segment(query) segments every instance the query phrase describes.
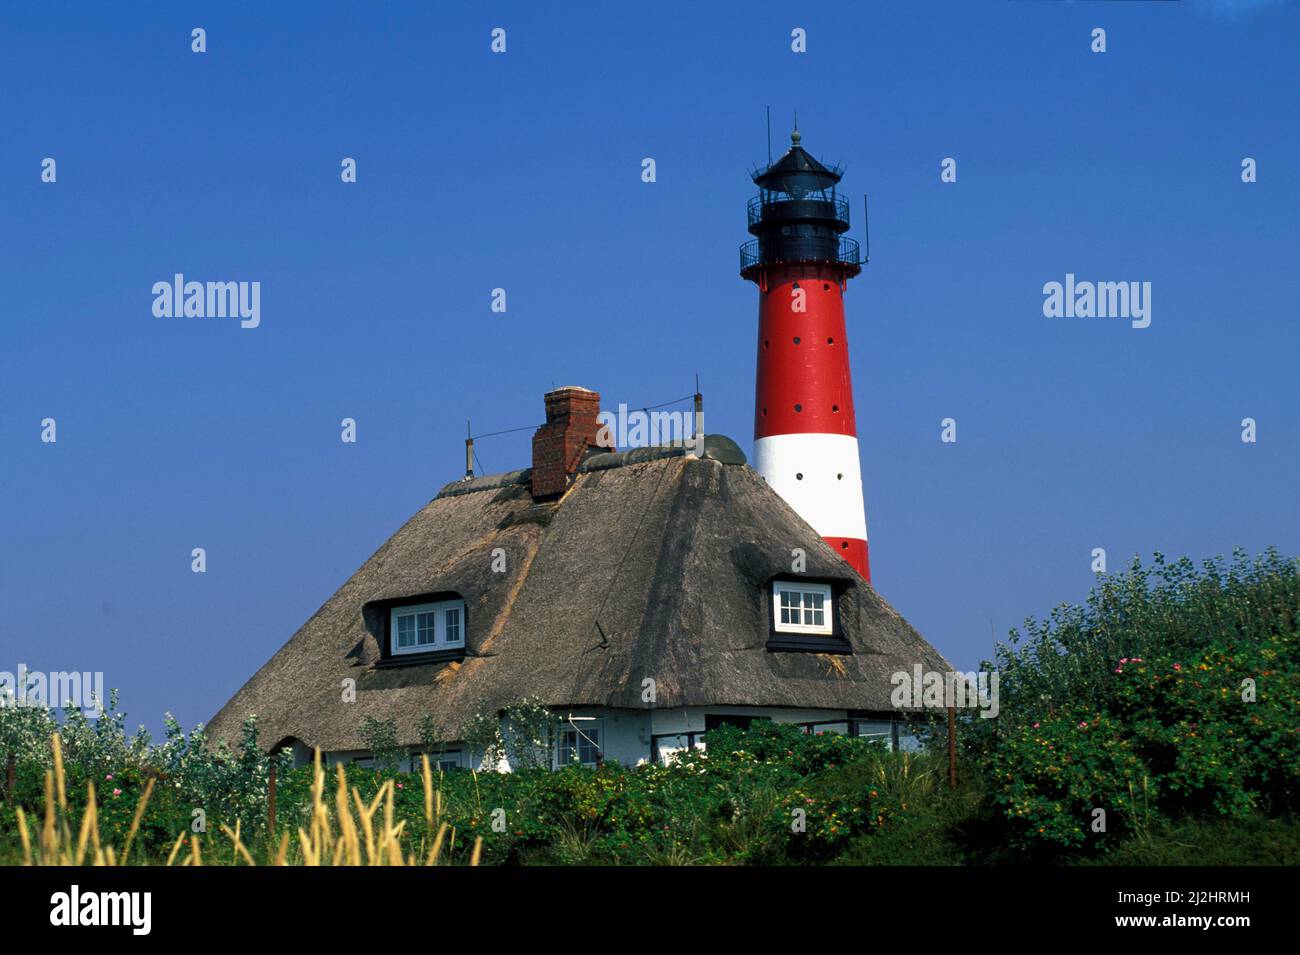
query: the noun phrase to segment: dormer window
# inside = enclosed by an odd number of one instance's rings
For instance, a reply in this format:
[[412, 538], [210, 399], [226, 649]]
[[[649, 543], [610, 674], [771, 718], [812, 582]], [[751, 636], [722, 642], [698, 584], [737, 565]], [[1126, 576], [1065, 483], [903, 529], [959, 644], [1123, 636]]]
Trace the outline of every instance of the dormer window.
[[830, 585], [789, 581], [775, 581], [773, 587], [774, 630], [779, 633], [818, 634], [829, 635], [833, 633], [832, 596]]
[[791, 578], [773, 580], [770, 585], [769, 632], [767, 648], [772, 651], [799, 651], [823, 653], [852, 653], [852, 646], [844, 635], [838, 618], [836, 589], [832, 583]]
[[453, 599], [427, 603], [391, 607], [389, 624], [390, 654], [394, 656], [463, 649], [465, 639], [464, 626], [465, 606], [463, 600]]

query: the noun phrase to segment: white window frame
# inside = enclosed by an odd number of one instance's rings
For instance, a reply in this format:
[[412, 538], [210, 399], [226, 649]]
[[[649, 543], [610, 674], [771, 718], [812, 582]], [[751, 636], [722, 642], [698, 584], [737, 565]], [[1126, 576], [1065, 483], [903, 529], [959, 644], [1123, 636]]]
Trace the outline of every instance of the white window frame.
[[594, 758], [591, 762], [579, 762], [561, 757], [562, 745], [558, 734], [574, 733], [577, 729], [574, 744], [580, 756], [584, 735], [588, 738], [598, 754], [604, 755], [604, 718], [598, 718], [594, 720], [561, 721], [556, 731], [557, 735], [554, 760], [556, 769], [578, 764], [587, 767], [594, 767], [598, 764]]
[[[832, 635], [834, 631], [833, 604], [832, 590], [829, 584], [783, 580], [773, 581], [772, 598], [773, 622], [775, 632], [826, 635]], [[803, 594], [820, 594], [823, 599], [823, 625], [781, 622], [782, 593], [800, 593], [800, 608], [803, 612]]]
[[[463, 648], [465, 644], [466, 618], [464, 601], [459, 598], [428, 603], [391, 607], [389, 624], [390, 652], [393, 656], [434, 652], [441, 650]], [[425, 613], [432, 613], [434, 617], [433, 642], [417, 643], [405, 647], [399, 646], [399, 618], [416, 616]], [[448, 640], [447, 611], [456, 611], [458, 615], [457, 640]], [[416, 637], [419, 633], [417, 617], [416, 626]]]
[[[462, 759], [460, 751], [439, 753], [433, 761], [433, 765], [445, 770], [462, 768]], [[451, 764], [444, 768], [444, 764]]]
[[447, 763], [451, 764], [442, 771], [454, 768], [460, 768], [462, 764], [462, 755], [460, 750], [449, 750], [440, 752], [413, 753], [410, 759], [410, 771], [417, 774], [422, 772], [422, 765], [421, 756], [428, 756], [431, 772], [436, 773], [442, 765]]

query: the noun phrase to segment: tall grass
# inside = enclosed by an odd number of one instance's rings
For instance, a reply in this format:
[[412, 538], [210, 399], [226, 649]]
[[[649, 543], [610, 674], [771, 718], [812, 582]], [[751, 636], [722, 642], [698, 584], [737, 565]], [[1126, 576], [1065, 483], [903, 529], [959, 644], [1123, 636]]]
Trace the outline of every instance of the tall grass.
[[[229, 845], [229, 865], [256, 865], [257, 854], [273, 865], [432, 866], [440, 864], [444, 847], [454, 848], [456, 831], [442, 820], [442, 792], [434, 784], [427, 757], [422, 759], [425, 830], [418, 842], [406, 838], [406, 820], [394, 821], [394, 780], [386, 780], [374, 798], [367, 803], [356, 787], [348, 787], [344, 766], [338, 763], [332, 810], [326, 798], [326, 776], [319, 751], [315, 755], [308, 823], [297, 828], [297, 842], [285, 831], [276, 844], [271, 833], [265, 846], [257, 850], [243, 842], [241, 822], [237, 820], [233, 829], [223, 823], [220, 828]], [[73, 819], [68, 805], [62, 741], [56, 732], [51, 738], [53, 768], [45, 773], [45, 814], [37, 839], [22, 807], [15, 809], [24, 865], [113, 866], [130, 864], [132, 847], [146, 813], [155, 781], [148, 779], [136, 807], [133, 820], [120, 850], [102, 842], [94, 783], [87, 782], [87, 801], [79, 821]], [[166, 861], [166, 865], [204, 866], [203, 840], [184, 830], [177, 836]], [[477, 837], [473, 846], [469, 865], [479, 865], [483, 839]]]

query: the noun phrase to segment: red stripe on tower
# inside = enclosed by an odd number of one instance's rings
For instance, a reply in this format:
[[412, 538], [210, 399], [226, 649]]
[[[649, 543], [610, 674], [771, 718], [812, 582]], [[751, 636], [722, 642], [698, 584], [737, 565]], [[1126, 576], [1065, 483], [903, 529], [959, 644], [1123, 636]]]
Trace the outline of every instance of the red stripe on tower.
[[858, 244], [844, 235], [849, 227], [849, 203], [835, 192], [842, 170], [821, 164], [803, 149], [796, 129], [788, 153], [753, 177], [761, 192], [749, 202], [749, 231], [757, 237], [741, 247], [741, 275], [759, 285], [760, 295], [756, 387], [754, 465], [774, 489], [864, 578], [870, 579], [866, 525], [843, 301], [847, 281], [862, 270]]

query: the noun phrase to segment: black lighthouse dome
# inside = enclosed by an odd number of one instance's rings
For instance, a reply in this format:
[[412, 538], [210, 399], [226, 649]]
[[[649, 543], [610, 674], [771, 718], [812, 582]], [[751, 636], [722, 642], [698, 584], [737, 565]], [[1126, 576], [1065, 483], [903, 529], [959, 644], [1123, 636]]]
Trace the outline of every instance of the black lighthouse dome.
[[748, 204], [748, 231], [757, 237], [741, 246], [741, 273], [745, 278], [754, 279], [764, 266], [800, 263], [832, 265], [842, 271], [847, 278], [861, 271], [858, 243], [843, 235], [850, 227], [849, 202], [835, 193], [843, 170], [822, 164], [802, 147], [800, 134], [796, 129], [791, 136], [791, 146], [781, 158], [752, 176], [760, 191]]

